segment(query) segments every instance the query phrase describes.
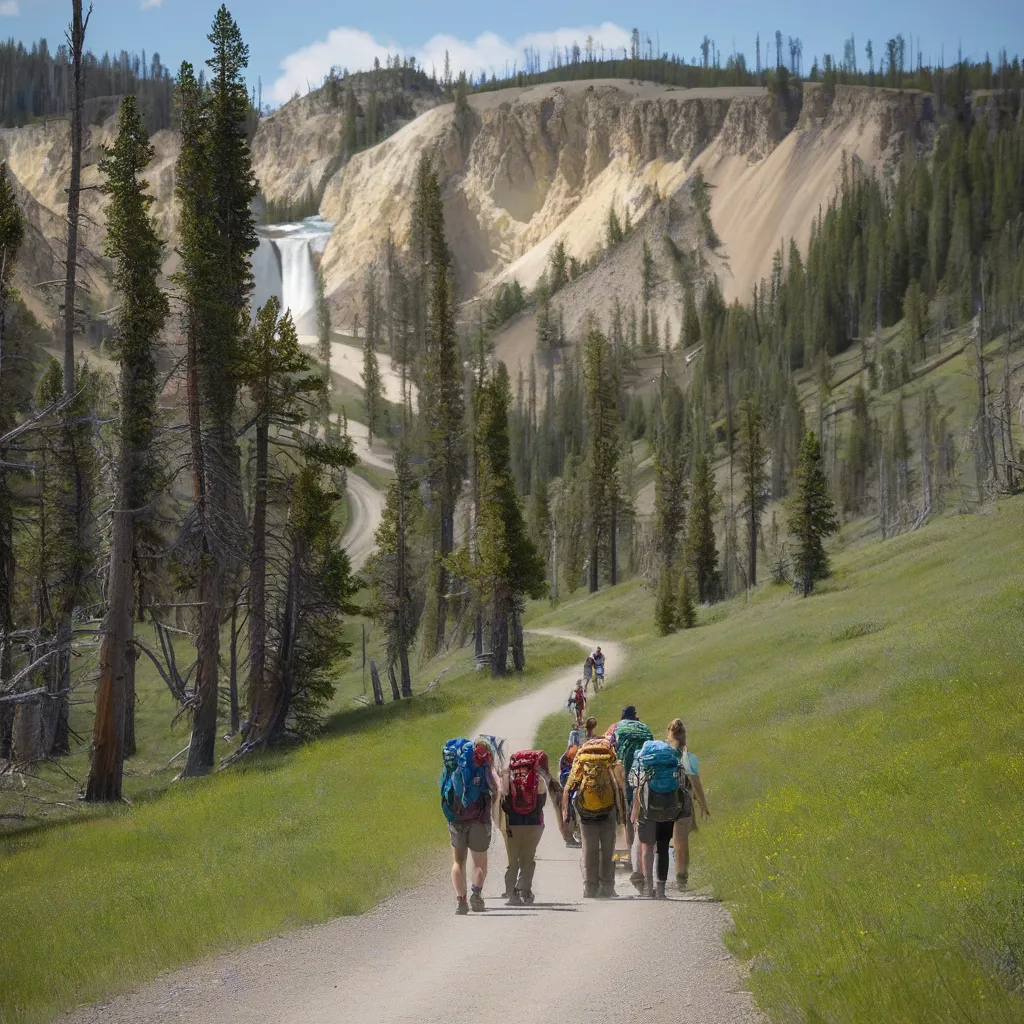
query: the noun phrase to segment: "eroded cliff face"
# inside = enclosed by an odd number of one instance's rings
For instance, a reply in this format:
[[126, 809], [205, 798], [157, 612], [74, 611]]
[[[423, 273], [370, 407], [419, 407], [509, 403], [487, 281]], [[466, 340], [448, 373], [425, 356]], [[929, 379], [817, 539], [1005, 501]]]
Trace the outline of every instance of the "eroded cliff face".
[[[359, 308], [364, 270], [390, 235], [401, 246], [408, 237], [416, 171], [421, 155], [429, 155], [442, 174], [448, 236], [454, 255], [461, 300], [513, 276], [530, 287], [544, 270], [551, 245], [562, 239], [571, 255], [586, 260], [604, 246], [609, 210], [637, 224], [663, 198], [685, 199], [683, 191], [698, 165], [712, 184], [712, 220], [723, 242], [717, 265], [727, 297], [744, 296], [768, 269], [775, 246], [791, 236], [804, 245], [814, 216], [833, 194], [842, 160], [855, 160], [879, 174], [895, 173], [907, 142], [927, 149], [935, 129], [929, 98], [918, 93], [840, 86], [831, 97], [812, 84], [804, 87], [802, 108], [756, 88], [690, 90], [600, 80], [541, 86], [471, 96], [469, 115], [457, 124], [453, 105], [433, 106], [436, 96], [420, 102], [423, 113], [386, 140], [338, 168], [343, 112], [320, 97], [297, 99], [261, 122], [253, 143], [253, 165], [265, 197], [276, 202], [296, 202], [311, 188], [324, 191], [320, 214], [337, 224], [321, 263], [337, 323], [348, 324]], [[0, 153], [23, 192], [35, 253], [24, 257], [19, 283], [24, 290], [42, 277], [62, 251], [69, 161], [67, 120], [0, 131]], [[156, 199], [153, 210], [161, 234], [169, 241], [167, 270], [173, 269], [176, 214], [173, 192], [178, 140], [164, 131], [152, 138], [156, 154], [147, 176]], [[83, 243], [95, 257], [102, 253], [105, 199], [96, 188], [83, 192]], [[101, 147], [114, 141], [116, 117], [88, 130], [82, 183], [97, 186]], [[86, 259], [90, 287], [105, 303], [109, 289], [101, 263]]]
[[746, 159], [762, 159], [781, 138], [781, 119], [774, 100], [762, 89], [678, 90], [622, 83], [570, 83], [470, 97], [471, 116], [459, 125], [451, 105], [431, 111], [373, 150], [357, 155], [327, 186], [320, 212], [337, 225], [323, 260], [328, 292], [343, 320], [355, 312], [362, 272], [390, 232], [399, 245], [408, 237], [415, 172], [421, 154], [428, 154], [443, 175], [447, 230], [452, 244], [462, 297], [467, 297], [505, 273], [515, 273], [524, 285], [532, 285], [542, 270], [550, 244], [563, 237], [571, 254], [585, 260], [603, 245], [609, 210], [614, 207], [621, 219], [628, 208], [634, 222], [644, 213], [655, 188], [677, 187], [695, 158], [715, 139]]

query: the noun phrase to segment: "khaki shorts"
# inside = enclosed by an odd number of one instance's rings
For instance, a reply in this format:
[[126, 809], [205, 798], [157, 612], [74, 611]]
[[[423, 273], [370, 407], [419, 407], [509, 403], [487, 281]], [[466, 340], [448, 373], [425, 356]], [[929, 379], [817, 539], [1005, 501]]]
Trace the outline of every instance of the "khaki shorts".
[[492, 824], [479, 822], [457, 823], [449, 822], [448, 824], [452, 848], [457, 849], [467, 849], [479, 853], [487, 852], [491, 841]]

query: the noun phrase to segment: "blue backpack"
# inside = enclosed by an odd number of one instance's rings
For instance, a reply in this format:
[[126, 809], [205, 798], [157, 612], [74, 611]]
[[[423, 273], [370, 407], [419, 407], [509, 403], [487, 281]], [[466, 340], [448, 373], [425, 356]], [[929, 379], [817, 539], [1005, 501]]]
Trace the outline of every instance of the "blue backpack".
[[658, 740], [649, 740], [643, 744], [636, 757], [640, 775], [646, 779], [646, 783], [654, 793], [670, 793], [679, 788], [680, 784], [679, 778], [680, 758], [679, 752], [666, 742]]
[[489, 794], [488, 765], [476, 766], [474, 762], [474, 742], [465, 738], [456, 738], [446, 741], [443, 748], [443, 767], [440, 782], [442, 811], [449, 822], [457, 822], [465, 818], [465, 812], [475, 806], [485, 795]]

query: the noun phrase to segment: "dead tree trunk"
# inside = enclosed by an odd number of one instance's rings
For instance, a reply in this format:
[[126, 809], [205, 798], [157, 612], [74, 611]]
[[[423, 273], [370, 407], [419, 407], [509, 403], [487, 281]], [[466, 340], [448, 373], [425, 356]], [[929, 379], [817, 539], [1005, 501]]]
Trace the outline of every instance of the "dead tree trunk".
[[401, 695], [396, 673], [394, 664], [392, 661], [388, 666], [388, 675], [392, 691], [393, 701], [397, 702], [401, 700]]
[[379, 706], [384, 705], [384, 697], [379, 674], [375, 661], [372, 657], [369, 662], [372, 686], [374, 698], [374, 703]]
[[269, 417], [265, 413], [257, 424], [256, 438], [252, 536], [248, 601], [249, 672], [248, 677], [249, 705], [249, 729], [259, 734], [265, 725], [264, 719], [269, 709], [265, 706], [266, 634], [265, 588], [266, 584], [266, 526], [269, 466]]
[[517, 672], [524, 672], [526, 664], [523, 632], [521, 620], [521, 609], [518, 603], [514, 603], [511, 611], [510, 622], [513, 668]]
[[126, 666], [126, 686], [124, 716], [124, 758], [133, 757], [137, 751], [135, 722], [136, 688], [135, 683], [137, 658], [138, 654], [134, 644], [129, 644], [125, 652]]

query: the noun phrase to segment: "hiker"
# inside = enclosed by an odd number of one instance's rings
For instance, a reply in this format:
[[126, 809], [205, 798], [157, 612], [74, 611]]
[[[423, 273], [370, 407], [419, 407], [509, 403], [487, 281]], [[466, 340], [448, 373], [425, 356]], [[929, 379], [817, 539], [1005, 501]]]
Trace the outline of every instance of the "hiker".
[[605, 675], [605, 657], [599, 645], [591, 655], [594, 666], [594, 682], [595, 692], [599, 691], [603, 684]]
[[629, 705], [622, 709], [621, 718], [615, 727], [615, 741], [616, 751], [624, 773], [626, 806], [631, 810], [624, 820], [627, 847], [630, 851], [632, 869], [630, 880], [639, 893], [644, 891], [644, 878], [639, 840], [635, 830], [631, 812], [635, 795], [631, 775], [635, 756], [644, 743], [653, 739], [653, 734], [649, 727], [639, 721], [635, 706]]
[[594, 739], [597, 726], [597, 719], [593, 717], [589, 717], [584, 724], [584, 727], [586, 731], [585, 740], [589, 740]]
[[[573, 805], [573, 796], [571, 795], [563, 804], [567, 803], [567, 808], [561, 810], [559, 817], [560, 832], [567, 848], [579, 850], [581, 846], [578, 822]], [[561, 791], [565, 791], [569, 775], [579, 747], [579, 743], [572, 743], [571, 738], [567, 749], [560, 759], [559, 768], [559, 783]]]
[[585, 710], [587, 702], [583, 680], [578, 680], [575, 689], [570, 695], [567, 701], [567, 708], [574, 716], [576, 727], [581, 728], [583, 721], [583, 713]]
[[583, 667], [583, 676], [584, 690], [589, 689], [589, 685], [594, 671], [594, 663], [592, 655], [588, 654]]
[[689, 834], [697, 830], [696, 818], [693, 812], [693, 804], [692, 795], [696, 797], [703, 818], [710, 818], [710, 813], [698, 771], [698, 759], [693, 753], [688, 751], [686, 729], [681, 719], [676, 718], [668, 726], [666, 737], [667, 741], [680, 755], [680, 765], [685, 777], [683, 784], [689, 783], [692, 794], [689, 807], [690, 813], [682, 816], [675, 822], [673, 838], [677, 887], [683, 891], [688, 884], [689, 848]]
[[[640, 842], [643, 879], [642, 894], [652, 898], [664, 898], [669, 864], [669, 848], [677, 821], [692, 814], [692, 798], [687, 778], [682, 769], [680, 751], [666, 742], [653, 739], [644, 743], [634, 760], [631, 777], [634, 800], [631, 814]], [[654, 877], [655, 853], [657, 857], [657, 878]]]
[[557, 811], [560, 785], [549, 773], [547, 753], [535, 750], [523, 750], [513, 754], [505, 777], [501, 805], [504, 818], [503, 831], [508, 859], [508, 865], [505, 875], [505, 897], [508, 906], [532, 905], [534, 901], [532, 883], [536, 866], [536, 851], [544, 830], [544, 818], [543, 811], [549, 791]]
[[[442, 810], [447, 821], [453, 853], [452, 882], [457, 898], [456, 914], [485, 911], [482, 891], [486, 876], [493, 820], [497, 819], [500, 802], [493, 798], [500, 793], [500, 783], [494, 769], [495, 749], [489, 741], [481, 737], [474, 741], [464, 738], [450, 739], [443, 746], [443, 770], [440, 784]], [[472, 859], [471, 893], [467, 904], [467, 882], [466, 871], [467, 855]]]
[[585, 879], [584, 898], [612, 898], [616, 896], [613, 859], [617, 824], [626, 819], [626, 807], [619, 762], [609, 743], [603, 737], [586, 742], [576, 754], [562, 798], [562, 812], [565, 816], [572, 805], [580, 828]]

